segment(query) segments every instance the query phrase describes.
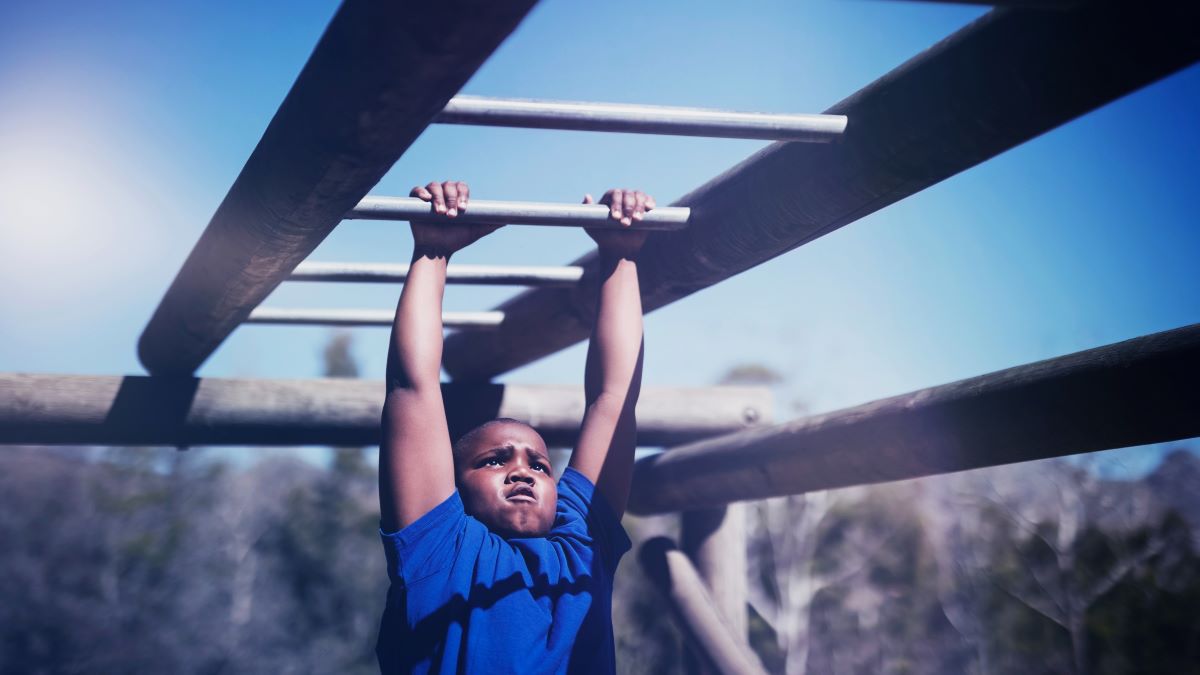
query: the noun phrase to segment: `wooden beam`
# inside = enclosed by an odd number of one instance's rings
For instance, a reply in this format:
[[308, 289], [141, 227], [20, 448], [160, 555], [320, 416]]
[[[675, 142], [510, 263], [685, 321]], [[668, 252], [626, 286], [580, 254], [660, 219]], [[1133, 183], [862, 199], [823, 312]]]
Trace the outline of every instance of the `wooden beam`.
[[379, 180], [531, 8], [535, 1], [444, 0], [440, 2], [345, 0], [281, 106], [152, 317], [139, 342], [139, 358], [151, 374], [191, 374], [301, 260], [308, 255]]
[[[644, 310], [652, 311], [816, 239], [1195, 62], [1200, 56], [1200, 3], [1160, 3], [1150, 10], [1134, 2], [1100, 2], [1074, 10], [1051, 13], [996, 9], [831, 108], [828, 113], [847, 115], [848, 126], [841, 142], [832, 144], [775, 143], [675, 202], [693, 209], [686, 231], [651, 233], [642, 254], [641, 283]], [[584, 340], [589, 335], [598, 275], [594, 252], [573, 263], [585, 267], [584, 279], [576, 289], [532, 289], [498, 306], [508, 319], [500, 330], [486, 335], [461, 334], [449, 336], [444, 351], [445, 370], [456, 380], [485, 380]]]
[[629, 509], [636, 513], [654, 513], [711, 507], [737, 501], [764, 498], [853, 485], [890, 481], [1072, 454], [1200, 437], [1200, 324], [1194, 325], [889, 398], [852, 408], [689, 444], [637, 462]]
[[687, 557], [666, 537], [657, 537], [644, 543], [638, 553], [639, 561], [647, 575], [667, 598], [679, 625], [688, 638], [688, 644], [708, 661], [708, 665], [723, 675], [766, 674], [765, 670], [745, 641], [736, 638], [728, 623], [714, 604], [698, 574]]
[[[0, 374], [0, 444], [184, 445], [378, 445], [384, 392], [383, 382], [352, 379], [260, 380], [173, 377]], [[770, 390], [758, 387], [646, 388], [638, 401], [639, 442], [645, 445], [665, 445], [754, 426], [771, 407]], [[455, 437], [481, 422], [498, 417], [511, 417], [531, 423], [552, 446], [572, 447], [584, 412], [583, 387], [450, 383], [442, 387], [452, 433]]]

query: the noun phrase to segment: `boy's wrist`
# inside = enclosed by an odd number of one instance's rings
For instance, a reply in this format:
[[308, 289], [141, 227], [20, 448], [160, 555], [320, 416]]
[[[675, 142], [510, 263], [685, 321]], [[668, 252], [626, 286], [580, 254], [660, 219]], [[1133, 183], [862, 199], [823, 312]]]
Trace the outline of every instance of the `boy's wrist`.
[[456, 249], [442, 245], [423, 243], [416, 243], [414, 246], [412, 261], [414, 262], [419, 259], [424, 258], [437, 259], [441, 258], [448, 261]]
[[624, 259], [636, 262], [640, 254], [640, 247], [603, 246], [598, 249], [599, 256], [602, 261], [609, 262], [616, 262]]

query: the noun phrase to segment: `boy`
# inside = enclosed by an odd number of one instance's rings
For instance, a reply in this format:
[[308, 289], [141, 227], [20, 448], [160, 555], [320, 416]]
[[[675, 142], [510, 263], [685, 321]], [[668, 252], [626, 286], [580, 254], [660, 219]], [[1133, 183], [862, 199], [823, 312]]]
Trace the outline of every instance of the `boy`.
[[[442, 345], [441, 311], [447, 263], [453, 253], [499, 227], [413, 221], [414, 255], [397, 309], [389, 352], [380, 462], [381, 529], [391, 583], [376, 651], [383, 672], [552, 673], [613, 673], [615, 668], [611, 615], [612, 577], [619, 560], [631, 545], [620, 524], [629, 492], [636, 435], [634, 410], [641, 384], [642, 318], [636, 259], [647, 232], [636, 230], [587, 230], [599, 247], [603, 277], [585, 371], [586, 411], [570, 464], [556, 487], [544, 441], [531, 427], [515, 420], [493, 420], [471, 431], [451, 446], [440, 388]], [[459, 181], [414, 188], [411, 194], [431, 203], [434, 211], [451, 218], [470, 207], [469, 187]], [[653, 199], [639, 191], [611, 190], [600, 200], [610, 208], [610, 217], [627, 227], [655, 206]]]

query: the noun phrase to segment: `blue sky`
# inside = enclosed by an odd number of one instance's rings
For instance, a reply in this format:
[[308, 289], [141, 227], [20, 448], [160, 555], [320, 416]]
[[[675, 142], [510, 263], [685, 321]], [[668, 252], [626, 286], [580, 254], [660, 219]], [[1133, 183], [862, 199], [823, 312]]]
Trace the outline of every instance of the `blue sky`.
[[[777, 416], [832, 409], [1200, 321], [1200, 234], [1194, 202], [1200, 171], [1200, 68], [1192, 67], [767, 264], [648, 316], [646, 383], [704, 386], [736, 363], [764, 363], [786, 375]], [[337, 5], [324, 1], [285, 3], [5, 3], [0, 6], [0, 284], [0, 371], [106, 374], [143, 372], [135, 356], [136, 338], [297, 75]], [[980, 7], [870, 0], [758, 3], [735, 12], [728, 3], [607, 3], [602, 11], [580, 2], [544, 0], [468, 84], [464, 94], [674, 104], [760, 111], [820, 112], [986, 11]], [[475, 198], [571, 201], [614, 185], [640, 187], [668, 203], [755, 151], [761, 142], [446, 126], [428, 129], [374, 191], [404, 195], [413, 184], [454, 177], [471, 182]], [[257, 326], [238, 329], [199, 372], [206, 376], [299, 377], [318, 376], [326, 329]], [[464, 263], [563, 264], [592, 247], [582, 231], [511, 227], [456, 255]], [[316, 250], [313, 260], [406, 261], [412, 245], [405, 224], [347, 222]], [[392, 307], [399, 288], [286, 283], [265, 304], [275, 306]], [[582, 345], [501, 378], [511, 382], [580, 382], [583, 370]], [[361, 328], [354, 347], [368, 377], [382, 376], [387, 331]], [[448, 291], [448, 310], [487, 309], [517, 290], [458, 287]], [[1151, 464], [1158, 449], [1136, 455]]]

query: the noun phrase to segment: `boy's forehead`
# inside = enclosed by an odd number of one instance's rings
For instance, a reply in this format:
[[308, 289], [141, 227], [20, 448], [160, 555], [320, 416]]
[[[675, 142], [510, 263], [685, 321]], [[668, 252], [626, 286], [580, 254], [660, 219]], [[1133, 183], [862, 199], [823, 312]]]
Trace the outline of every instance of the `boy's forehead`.
[[517, 448], [528, 448], [545, 454], [546, 448], [544, 441], [536, 431], [522, 424], [508, 423], [500, 423], [490, 425], [484, 429], [478, 438], [476, 448], [506, 446], [511, 445]]

